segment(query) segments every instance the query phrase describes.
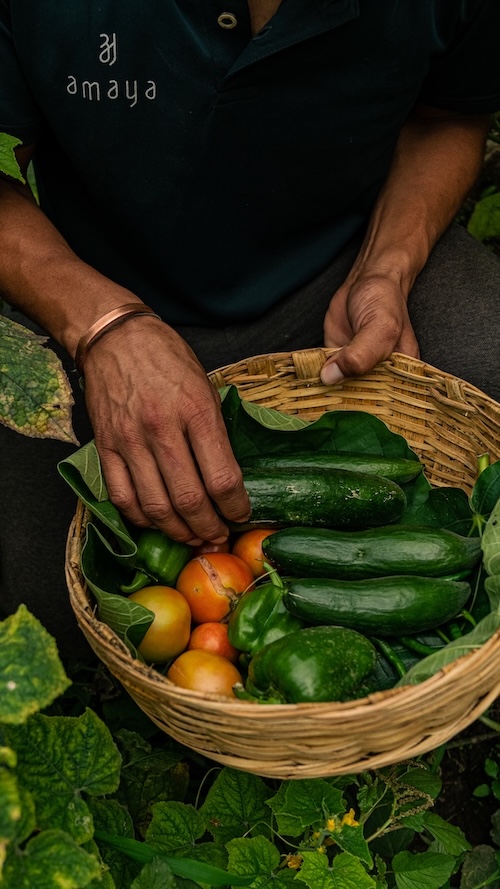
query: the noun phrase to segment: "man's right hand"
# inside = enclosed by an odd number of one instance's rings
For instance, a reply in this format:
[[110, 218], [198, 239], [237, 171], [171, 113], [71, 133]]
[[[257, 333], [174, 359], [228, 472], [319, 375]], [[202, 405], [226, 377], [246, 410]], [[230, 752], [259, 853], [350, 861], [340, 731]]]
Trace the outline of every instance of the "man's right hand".
[[232, 452], [221, 413], [219, 397], [191, 349], [170, 327], [154, 317], [140, 316], [131, 318], [98, 340], [88, 352], [85, 363], [85, 392], [96, 443], [111, 501], [131, 522], [139, 526], [155, 525], [173, 538], [195, 545], [203, 541], [222, 542], [229, 533], [223, 517], [232, 522], [248, 520], [250, 507], [239, 466]]

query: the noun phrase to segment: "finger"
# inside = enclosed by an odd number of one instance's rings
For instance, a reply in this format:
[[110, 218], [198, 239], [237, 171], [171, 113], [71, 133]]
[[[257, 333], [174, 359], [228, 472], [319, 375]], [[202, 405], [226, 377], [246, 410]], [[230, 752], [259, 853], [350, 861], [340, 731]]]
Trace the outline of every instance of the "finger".
[[101, 465], [109, 498], [113, 504], [130, 522], [140, 527], [147, 527], [152, 525], [151, 521], [145, 514], [142, 509], [136, 493], [136, 490], [125, 462], [118, 453], [108, 448], [98, 447]]
[[204, 539], [198, 537], [178, 513], [173, 505], [164, 481], [152, 456], [148, 451], [144, 450], [136, 456], [129, 457], [127, 464], [120, 454], [115, 454], [115, 460], [107, 460], [108, 467], [105, 472], [106, 481], [110, 498], [119, 511], [134, 524], [140, 526], [153, 526], [159, 528], [171, 538], [196, 546]]
[[[216, 509], [212, 498], [213, 494], [210, 484], [211, 480], [210, 472], [207, 472], [208, 480], [203, 477], [203, 468], [197, 464], [195, 452], [191, 450], [183, 436], [180, 443], [161, 438], [156, 439], [153, 445], [153, 453], [158, 468], [168, 492], [173, 508], [197, 537], [213, 543], [222, 543], [227, 539], [229, 531], [222, 517]], [[209, 465], [211, 470], [218, 444], [203, 425], [203, 436], [208, 441]], [[231, 450], [230, 457], [234, 460]]]
[[396, 345], [394, 351], [400, 352], [413, 358], [420, 358], [420, 351], [417, 339], [410, 324], [403, 332], [398, 343]]
[[193, 445], [195, 456], [207, 490], [212, 500], [216, 505], [219, 512], [228, 520], [236, 523], [245, 522], [250, 518], [251, 506], [245, 487], [241, 469], [233, 453], [222, 418], [216, 422], [212, 435], [196, 436]]

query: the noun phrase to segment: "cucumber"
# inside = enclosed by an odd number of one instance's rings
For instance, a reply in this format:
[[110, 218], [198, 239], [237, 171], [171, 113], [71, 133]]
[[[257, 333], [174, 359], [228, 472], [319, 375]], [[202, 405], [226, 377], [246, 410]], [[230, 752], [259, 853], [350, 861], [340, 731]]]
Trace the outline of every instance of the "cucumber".
[[388, 524], [400, 518], [406, 505], [406, 498], [402, 489], [397, 483], [379, 476], [345, 470], [298, 469], [282, 470], [249, 468], [243, 471], [244, 484], [249, 496], [252, 511], [249, 526], [267, 525], [272, 526], [298, 525], [355, 528]]
[[350, 531], [321, 528], [294, 527], [280, 530], [263, 541], [262, 547], [266, 559], [279, 569], [295, 576], [309, 576], [354, 579], [400, 574], [435, 576], [453, 575], [471, 571], [481, 558], [481, 543], [479, 537], [463, 537], [450, 530], [421, 526], [391, 525], [357, 531]]
[[472, 590], [468, 583], [439, 578], [405, 575], [358, 580], [337, 580], [325, 578], [304, 578], [288, 580], [283, 602], [291, 613], [312, 625], [334, 625], [348, 627], [375, 637], [385, 637], [416, 634], [432, 629], [457, 616], [465, 605]]
[[316, 452], [297, 454], [280, 454], [258, 455], [246, 458], [243, 464], [244, 468], [281, 469], [299, 468], [340, 469], [367, 473], [384, 477], [402, 484], [412, 480], [423, 471], [423, 465], [419, 460], [404, 458], [365, 454], [355, 454]]

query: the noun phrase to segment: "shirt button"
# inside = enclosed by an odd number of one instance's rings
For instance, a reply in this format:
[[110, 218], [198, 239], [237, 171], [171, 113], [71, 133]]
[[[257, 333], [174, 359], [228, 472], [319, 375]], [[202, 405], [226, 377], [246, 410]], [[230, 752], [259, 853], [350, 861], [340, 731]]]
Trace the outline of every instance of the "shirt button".
[[226, 29], [234, 29], [237, 25], [237, 20], [236, 16], [232, 13], [228, 12], [223, 12], [217, 17], [217, 22], [221, 28]]

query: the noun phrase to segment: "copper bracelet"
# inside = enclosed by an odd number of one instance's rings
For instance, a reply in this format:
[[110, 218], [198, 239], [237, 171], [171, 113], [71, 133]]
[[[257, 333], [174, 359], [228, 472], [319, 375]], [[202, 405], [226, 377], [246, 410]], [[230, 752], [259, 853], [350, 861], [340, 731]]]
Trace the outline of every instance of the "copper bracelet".
[[132, 316], [149, 315], [159, 318], [160, 316], [151, 308], [143, 304], [137, 303], [129, 303], [118, 307], [107, 313], [99, 319], [83, 334], [78, 343], [75, 356], [75, 365], [78, 372], [83, 375], [83, 366], [87, 355], [90, 349], [104, 334]]

